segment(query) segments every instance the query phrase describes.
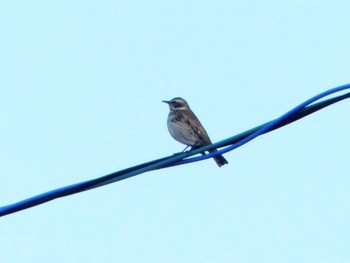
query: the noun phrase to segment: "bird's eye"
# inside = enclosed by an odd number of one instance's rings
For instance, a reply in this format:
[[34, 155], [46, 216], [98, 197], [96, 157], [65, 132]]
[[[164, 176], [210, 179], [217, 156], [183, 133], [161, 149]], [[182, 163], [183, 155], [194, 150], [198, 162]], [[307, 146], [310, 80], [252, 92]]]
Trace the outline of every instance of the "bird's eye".
[[173, 102], [174, 107], [177, 108], [181, 107], [183, 105], [179, 102], [175, 102], [177, 101]]

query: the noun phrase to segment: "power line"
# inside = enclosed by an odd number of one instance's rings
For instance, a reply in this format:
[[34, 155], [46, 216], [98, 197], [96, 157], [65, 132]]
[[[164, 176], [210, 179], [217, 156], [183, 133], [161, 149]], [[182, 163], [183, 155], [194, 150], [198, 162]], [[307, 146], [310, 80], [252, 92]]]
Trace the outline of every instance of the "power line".
[[[297, 106], [280, 117], [276, 119], [253, 128], [234, 136], [218, 142], [195, 150], [177, 154], [148, 162], [124, 169], [107, 175], [94, 179], [67, 186], [43, 193], [21, 201], [6, 206], [0, 207], [0, 216], [3, 216], [45, 203], [58, 198], [68, 196], [99, 187], [138, 175], [150, 171], [204, 160], [220, 154], [226, 153], [235, 149], [256, 138], [261, 135], [282, 127], [309, 115], [328, 106], [350, 97], [350, 92], [345, 94], [341, 95], [316, 103], [316, 101], [330, 95], [350, 88], [350, 84], [346, 84], [326, 91], [311, 98]], [[222, 148], [215, 152], [197, 157], [187, 158], [215, 148]]]

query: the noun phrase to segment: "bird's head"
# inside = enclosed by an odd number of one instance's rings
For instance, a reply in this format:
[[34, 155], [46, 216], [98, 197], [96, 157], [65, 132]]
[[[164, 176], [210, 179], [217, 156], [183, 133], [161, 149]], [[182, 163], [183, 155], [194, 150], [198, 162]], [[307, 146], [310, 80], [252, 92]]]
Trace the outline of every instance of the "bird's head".
[[171, 111], [172, 110], [185, 110], [189, 109], [189, 107], [186, 101], [183, 99], [179, 97], [177, 97], [167, 101], [161, 101], [168, 104]]

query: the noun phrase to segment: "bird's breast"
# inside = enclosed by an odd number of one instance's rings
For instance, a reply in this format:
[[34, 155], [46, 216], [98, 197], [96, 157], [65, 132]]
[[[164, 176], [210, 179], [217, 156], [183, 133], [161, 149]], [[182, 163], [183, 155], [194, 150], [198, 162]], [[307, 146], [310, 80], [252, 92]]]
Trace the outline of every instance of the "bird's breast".
[[168, 129], [172, 137], [179, 142], [184, 144], [187, 145], [192, 146], [197, 145], [200, 140], [198, 136], [192, 128], [191, 126], [186, 119], [182, 114], [170, 113], [168, 117], [167, 126], [168, 124]]

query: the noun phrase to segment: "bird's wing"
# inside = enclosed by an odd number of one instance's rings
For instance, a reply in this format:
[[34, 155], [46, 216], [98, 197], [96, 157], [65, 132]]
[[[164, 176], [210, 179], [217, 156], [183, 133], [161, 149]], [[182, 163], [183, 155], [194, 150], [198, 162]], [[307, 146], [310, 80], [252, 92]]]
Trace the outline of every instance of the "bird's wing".
[[188, 114], [185, 115], [185, 123], [190, 126], [190, 127], [199, 138], [202, 143], [200, 146], [204, 145], [211, 144], [211, 141], [206, 131], [198, 119], [192, 111], [189, 111]]

